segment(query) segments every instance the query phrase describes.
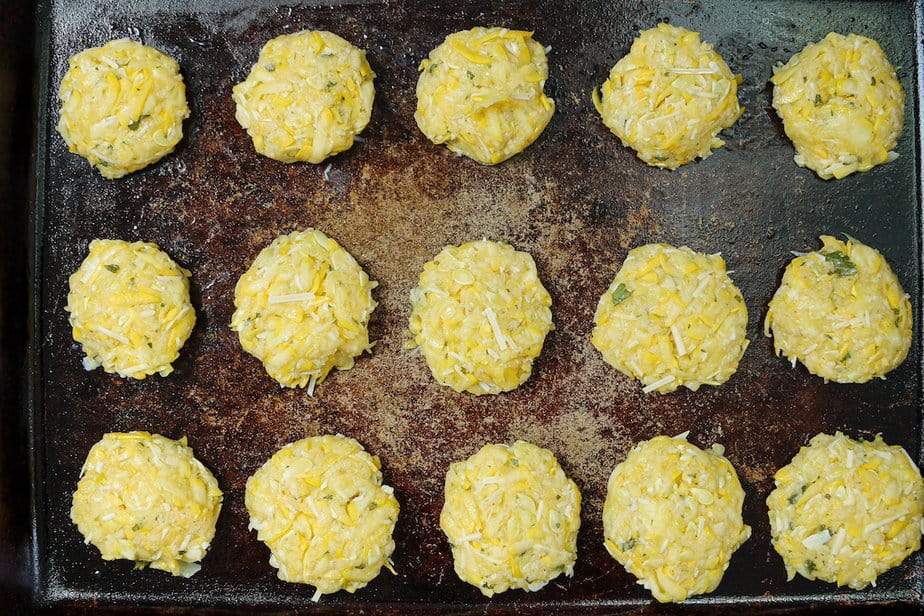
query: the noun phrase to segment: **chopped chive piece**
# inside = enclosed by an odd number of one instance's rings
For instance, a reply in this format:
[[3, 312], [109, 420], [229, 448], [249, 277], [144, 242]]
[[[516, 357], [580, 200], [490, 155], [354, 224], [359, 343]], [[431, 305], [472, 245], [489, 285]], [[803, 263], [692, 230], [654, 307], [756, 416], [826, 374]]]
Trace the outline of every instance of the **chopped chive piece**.
[[851, 276], [856, 275], [857, 271], [856, 266], [849, 258], [847, 255], [840, 251], [834, 251], [830, 252], [823, 252], [821, 253], [824, 258], [833, 265], [838, 275], [845, 276]]
[[619, 283], [616, 288], [612, 294], [612, 298], [615, 306], [629, 298], [632, 293], [632, 290], [628, 289], [623, 283]]
[[149, 114], [142, 114], [138, 119], [130, 123], [129, 123], [128, 127], [131, 131], [135, 131], [139, 128], [141, 121], [149, 117]]

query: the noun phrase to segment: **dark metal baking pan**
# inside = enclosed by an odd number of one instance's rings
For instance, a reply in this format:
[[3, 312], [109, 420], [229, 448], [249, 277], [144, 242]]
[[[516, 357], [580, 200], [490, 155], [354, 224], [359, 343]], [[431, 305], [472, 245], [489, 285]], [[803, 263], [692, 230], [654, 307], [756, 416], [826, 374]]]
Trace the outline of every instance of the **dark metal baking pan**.
[[[924, 566], [919, 552], [862, 593], [798, 579], [787, 583], [782, 563], [771, 547], [764, 503], [774, 474], [815, 433], [843, 430], [856, 437], [879, 433], [921, 459], [921, 218], [918, 116], [921, 31], [914, 3], [793, 1], [611, 2], [363, 2], [273, 7], [269, 3], [135, 0], [127, 3], [61, 0], [40, 5], [40, 102], [35, 174], [34, 281], [30, 404], [36, 600], [50, 606], [190, 605], [250, 609], [310, 607], [313, 588], [277, 581], [266, 550], [248, 530], [242, 492], [247, 477], [282, 444], [311, 434], [340, 432], [356, 438], [383, 460], [385, 480], [395, 487], [402, 509], [396, 532], [395, 575], [385, 572], [360, 592], [323, 597], [320, 609], [518, 611], [655, 609], [649, 594], [604, 551], [600, 518], [608, 474], [636, 440], [687, 431], [696, 444], [723, 443], [747, 491], [744, 515], [754, 534], [737, 553], [716, 592], [687, 602], [696, 608], [766, 610], [873, 605], [920, 607]], [[653, 397], [606, 365], [588, 342], [596, 301], [630, 248], [654, 240], [722, 253], [749, 306], [749, 348], [736, 375], [723, 387]], [[409, 308], [407, 295], [424, 263], [445, 245], [483, 237], [505, 240], [533, 255], [554, 303], [555, 330], [549, 337], [530, 381], [512, 393], [491, 397], [462, 396], [434, 383], [421, 358], [402, 349]], [[438, 521], [445, 470], [487, 442], [508, 442], [521, 437], [553, 450], [585, 496], [575, 577], [558, 579], [537, 593], [508, 592], [489, 600], [457, 578]], [[348, 248], [380, 286], [370, 334], [380, 343], [350, 371], [333, 374], [314, 396], [277, 387], [229, 330], [234, 284], [260, 249], [278, 234], [310, 226], [322, 229]], [[198, 456], [216, 474], [226, 495], [216, 537], [200, 573], [188, 580], [101, 559], [69, 521], [70, 500], [85, 454], [104, 432], [137, 429], [188, 439]], [[813, 249], [822, 233], [848, 233], [882, 250], [911, 296], [916, 317], [914, 346], [907, 361], [885, 379], [857, 386], [827, 383], [776, 358], [759, 325], [791, 250]], [[448, 33], [478, 24], [531, 29], [540, 43], [551, 46], [549, 88], [559, 107], [544, 135], [524, 153], [497, 167], [482, 167], [425, 141], [412, 119], [418, 62]], [[746, 113], [725, 135], [728, 145], [709, 158], [672, 172], [646, 167], [605, 128], [590, 104], [590, 93], [641, 30], [663, 20], [698, 30], [744, 78], [740, 94]], [[831, 31], [857, 31], [878, 40], [898, 70], [908, 101], [898, 160], [864, 174], [826, 183], [792, 162], [793, 152], [770, 105], [770, 67]], [[376, 74], [377, 101], [363, 141], [326, 165], [284, 165], [257, 155], [235, 120], [230, 88], [244, 77], [266, 39], [305, 28], [333, 30], [366, 50]], [[137, 382], [83, 369], [64, 311], [68, 279], [96, 237], [154, 241], [191, 272], [198, 323], [171, 376]], [[106, 181], [68, 150], [54, 129], [58, 117], [56, 90], [70, 54], [123, 35], [139, 39], [175, 57], [182, 66], [192, 113], [177, 151], [155, 165], [117, 181]]]

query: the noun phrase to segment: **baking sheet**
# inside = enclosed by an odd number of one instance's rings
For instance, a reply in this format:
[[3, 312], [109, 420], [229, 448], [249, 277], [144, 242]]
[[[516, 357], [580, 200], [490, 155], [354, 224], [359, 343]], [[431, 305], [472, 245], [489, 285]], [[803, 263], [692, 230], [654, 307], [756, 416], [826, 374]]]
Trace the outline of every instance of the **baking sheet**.
[[[307, 607], [314, 588], [277, 581], [265, 548], [248, 529], [242, 494], [247, 477], [285, 442], [320, 433], [345, 433], [382, 458], [384, 475], [401, 503], [394, 558], [398, 576], [384, 572], [364, 590], [323, 597], [322, 606], [393, 609], [631, 609], [651, 604], [651, 597], [602, 548], [601, 511], [609, 472], [637, 440], [687, 431], [699, 446], [722, 442], [748, 493], [743, 516], [753, 529], [715, 593], [687, 601], [695, 605], [768, 607], [875, 602], [920, 604], [924, 566], [920, 552], [861, 593], [797, 579], [787, 584], [781, 560], [771, 548], [764, 503], [775, 472], [815, 433], [843, 430], [856, 437], [876, 434], [920, 456], [920, 225], [915, 6], [905, 2], [415, 2], [276, 7], [264, 3], [137, 0], [115, 4], [64, 0], [44, 5], [41, 107], [36, 176], [35, 303], [32, 422], [37, 598], [52, 605], [183, 604], [240, 607]], [[749, 307], [749, 347], [735, 376], [723, 387], [646, 397], [637, 384], [607, 366], [589, 343], [596, 303], [630, 248], [654, 240], [723, 254]], [[475, 398], [436, 385], [421, 358], [403, 349], [410, 291], [422, 267], [441, 247], [483, 237], [506, 241], [532, 254], [551, 296], [555, 324], [529, 382], [510, 394]], [[488, 600], [455, 577], [448, 545], [437, 525], [448, 463], [469, 456], [487, 442], [510, 442], [520, 437], [552, 450], [583, 493], [582, 527], [574, 578], [559, 578], [537, 593], [511, 591]], [[311, 226], [325, 231], [348, 249], [380, 285], [369, 333], [379, 343], [353, 370], [333, 374], [313, 396], [277, 387], [229, 330], [235, 282], [262, 248], [279, 234]], [[100, 559], [69, 521], [70, 498], [87, 451], [106, 431], [147, 430], [175, 438], [186, 435], [196, 454], [216, 475], [226, 496], [215, 539], [200, 573], [187, 580]], [[792, 250], [813, 250], [821, 233], [847, 233], [882, 250], [913, 300], [916, 338], [908, 360], [885, 380], [856, 386], [827, 383], [775, 357], [759, 325]], [[448, 33], [479, 24], [534, 30], [537, 41], [552, 46], [548, 87], [558, 110], [543, 135], [526, 152], [497, 167], [482, 167], [425, 141], [413, 121], [417, 63]], [[826, 183], [792, 162], [793, 152], [770, 105], [770, 67], [831, 30], [860, 32], [878, 40], [895, 66], [908, 98], [898, 161], [840, 181]], [[747, 110], [712, 157], [672, 172], [646, 167], [604, 127], [589, 97], [640, 30], [663, 20], [699, 31], [745, 79], [738, 96]], [[266, 39], [302, 29], [329, 29], [365, 49], [376, 74], [376, 103], [363, 142], [333, 159], [327, 182], [323, 165], [284, 165], [257, 155], [234, 117], [231, 87], [245, 77]], [[71, 338], [65, 310], [68, 279], [96, 237], [153, 241], [191, 272], [197, 326], [169, 377], [134, 381], [80, 368], [81, 351]], [[122, 180], [106, 181], [66, 147], [54, 129], [58, 115], [55, 92], [71, 53], [126, 35], [173, 55], [182, 67], [192, 114], [175, 154]]]

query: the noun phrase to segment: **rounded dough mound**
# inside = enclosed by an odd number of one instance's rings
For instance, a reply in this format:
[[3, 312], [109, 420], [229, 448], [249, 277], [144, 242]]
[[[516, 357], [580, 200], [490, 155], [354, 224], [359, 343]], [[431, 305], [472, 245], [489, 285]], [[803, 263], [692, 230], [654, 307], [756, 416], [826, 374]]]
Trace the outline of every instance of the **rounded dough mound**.
[[368, 320], [376, 305], [371, 292], [376, 287], [352, 256], [335, 241], [318, 230], [310, 229], [278, 237], [257, 256], [250, 268], [239, 280], [235, 289], [235, 309], [230, 326], [237, 332], [243, 349], [262, 361], [268, 374], [285, 387], [308, 387], [310, 393], [325, 379], [331, 369], [348, 370], [354, 366], [354, 357], [372, 348], [368, 335]]
[[858, 171], [867, 171], [877, 165], [894, 160], [897, 156], [893, 149], [902, 130], [905, 96], [894, 70], [876, 41], [856, 34], [842, 35], [831, 32], [820, 42], [808, 45], [785, 64], [774, 68], [773, 106], [783, 120], [785, 132], [796, 148], [795, 163], [811, 169], [824, 179], [842, 178]]
[[515, 389], [530, 377], [533, 361], [540, 353], [547, 333], [554, 328], [550, 309], [551, 298], [539, 279], [532, 256], [503, 243], [481, 240], [443, 249], [434, 259], [425, 265], [417, 286], [410, 294], [412, 307], [409, 328], [411, 339], [407, 348], [420, 348], [435, 379], [459, 392], [464, 391], [475, 394], [494, 394]]
[[680, 602], [692, 596], [712, 592], [719, 584], [734, 552], [750, 537], [751, 530], [743, 521], [741, 513], [744, 493], [733, 467], [723, 455], [724, 448], [717, 444], [705, 451], [687, 442], [684, 435], [676, 437], [660, 436], [636, 445], [624, 461], [616, 466], [609, 480], [603, 515], [605, 549], [662, 602]]
[[832, 381], [844, 383], [863, 383], [875, 377], [880, 378], [903, 362], [909, 351], [912, 338], [912, 320], [911, 305], [897, 278], [882, 255], [876, 250], [852, 239], [844, 242], [830, 236], [821, 236], [822, 250], [797, 257], [787, 266], [780, 286], [769, 304], [764, 326], [766, 335], [773, 335], [776, 355], [783, 354], [793, 363], [801, 361], [811, 373]]
[[789, 581], [798, 573], [809, 579], [818, 579], [859, 590], [875, 582], [877, 576], [900, 563], [920, 547], [924, 509], [924, 484], [919, 471], [902, 447], [886, 445], [878, 435], [873, 442], [855, 441], [838, 432], [834, 436], [820, 433], [774, 476], [776, 486], [767, 499], [773, 546], [783, 558]]
[[695, 252], [686, 247], [677, 248], [664, 244], [649, 244], [631, 250], [608, 290], [601, 297], [596, 311], [592, 342], [609, 364], [625, 374], [639, 380], [645, 385], [644, 392], [669, 393], [682, 385], [694, 391], [702, 385], [721, 385], [733, 375], [748, 344], [746, 337], [747, 310], [740, 292], [727, 275], [724, 261], [719, 254], [708, 255]]
[[72, 152], [84, 157], [108, 179], [118, 178], [147, 166], [171, 152], [183, 136], [182, 123], [189, 115], [183, 80], [177, 62], [155, 49], [127, 39], [109, 41], [104, 47], [87, 49], [69, 58], [69, 69], [62, 80], [58, 95], [62, 105], [57, 129]]
[[521, 152], [540, 136], [554, 113], [555, 104], [543, 91], [548, 72], [545, 48], [532, 39], [532, 33], [501, 28], [476, 28], [451, 34], [420, 63], [415, 118], [420, 129], [428, 139], [437, 144], [445, 143], [451, 151], [471, 158], [484, 165], [497, 164]]
[[87, 541], [99, 549], [104, 560], [125, 559], [136, 561], [139, 566], [147, 566], [185, 577], [195, 574], [200, 568], [198, 561], [204, 558], [215, 533], [215, 527], [222, 503], [222, 493], [214, 476], [195, 458], [184, 437], [177, 441], [146, 432], [107, 433], [90, 451], [81, 471], [81, 478], [73, 497], [71, 518]]
[[742, 77], [733, 74], [723, 59], [710, 44], [701, 42], [699, 33], [661, 23], [656, 28], [642, 31], [633, 43], [629, 53], [616, 63], [600, 92], [594, 91], [593, 101], [605, 124], [625, 145], [634, 149], [640, 159], [652, 166], [675, 169], [699, 157], [705, 159], [725, 143], [716, 136], [720, 131], [733, 125], [744, 111], [737, 99], [737, 89]]
[[377, 576], [383, 566], [393, 571], [389, 558], [395, 547], [392, 534], [400, 509], [391, 487], [383, 485], [379, 457], [369, 455], [357, 441], [340, 435], [327, 435], [303, 439], [289, 444], [276, 453], [246, 482], [245, 502], [250, 518], [250, 527], [271, 550], [270, 565], [278, 569], [278, 577], [283, 581], [309, 584], [316, 587], [315, 601], [322, 595], [344, 590], [351, 593], [367, 584]]
[[196, 319], [189, 295], [189, 271], [179, 266], [153, 243], [97, 239], [90, 243], [89, 254], [69, 280], [70, 287], [67, 306], [74, 340], [81, 344], [86, 357], [83, 361], [84, 369], [91, 370], [100, 366], [107, 372], [141, 380], [155, 372], [164, 377], [173, 371], [172, 363], [192, 331]]
[[258, 153], [282, 162], [304, 161], [317, 163], [352, 146], [355, 138], [369, 123], [375, 93], [373, 83], [375, 76], [366, 59], [365, 52], [335, 34], [324, 31], [304, 31], [272, 39], [263, 47], [246, 80], [233, 88], [237, 120], [250, 136]]
[[567, 477], [550, 451], [523, 441], [517, 441], [512, 446], [489, 444], [465, 461], [452, 464], [446, 476], [444, 505], [440, 517], [440, 525], [452, 547], [455, 571], [462, 580], [477, 587], [488, 597], [512, 588], [536, 591], [561, 574], [572, 575], [576, 556], [576, 540], [580, 524], [580, 494], [575, 484]]

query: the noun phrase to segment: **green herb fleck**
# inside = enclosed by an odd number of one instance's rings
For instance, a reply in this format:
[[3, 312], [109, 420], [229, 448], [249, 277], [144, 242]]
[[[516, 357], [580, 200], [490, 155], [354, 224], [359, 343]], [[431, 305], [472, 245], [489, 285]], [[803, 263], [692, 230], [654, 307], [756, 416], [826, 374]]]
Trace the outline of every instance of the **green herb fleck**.
[[845, 276], [851, 276], [856, 275], [857, 271], [856, 266], [849, 258], [847, 255], [840, 251], [834, 251], [830, 252], [823, 252], [821, 253], [824, 258], [833, 265], [838, 275]]
[[561, 572], [563, 572], [565, 568], [565, 564], [561, 564], [556, 567], [556, 571]]
[[875, 76], [872, 76], [871, 79], [871, 85], [873, 86], [877, 85], [877, 81]]
[[139, 128], [141, 121], [149, 117], [149, 114], [142, 114], [138, 119], [130, 123], [129, 123], [128, 127], [131, 131], [135, 131]]
[[98, 162], [99, 165], [104, 167], [108, 167], [109, 166], [109, 162], [105, 160], [101, 159]]
[[637, 540], [634, 538], [630, 538], [620, 543], [620, 547], [621, 551], [628, 551], [633, 549], [637, 544]]
[[365, 563], [362, 563], [358, 565], [355, 567], [358, 569], [364, 569], [366, 565]]
[[117, 273], [120, 269], [119, 265], [115, 264], [107, 264], [103, 267], [109, 271], [113, 273]]
[[265, 65], [265, 69], [269, 72], [274, 72], [276, 69], [275, 65], [271, 63]]
[[378, 506], [379, 505], [375, 502], [371, 502], [368, 506], [368, 508], [370, 511], [375, 510]]
[[822, 99], [820, 94], [816, 94], [815, 98], [814, 99], [814, 105], [817, 107], [822, 105]]
[[470, 79], [474, 79], [474, 75], [475, 76], [471, 71], [467, 70], [466, 73], [467, 77]]
[[519, 461], [517, 458], [513, 458], [510, 460], [510, 464], [515, 467], [518, 467], [519, 463]]
[[632, 293], [632, 290], [628, 289], [623, 283], [619, 283], [613, 292], [612, 297], [614, 305], [618, 305], [630, 297]]
[[851, 353], [847, 352], [839, 361], [841, 364], [845, 364], [851, 357]]
[[795, 492], [791, 495], [788, 499], [789, 504], [795, 504], [801, 497], [804, 493], [806, 489], [806, 485], [803, 485]]
[[337, 83], [332, 81], [328, 81], [326, 88], [328, 89], [332, 88], [337, 85]]
[[324, 500], [328, 500], [328, 501], [332, 500], [333, 496], [332, 494], [329, 494], [322, 497]]
[[808, 560], [806, 561], [805, 561], [804, 565], [808, 573], [813, 573], [816, 569], [817, 567], [813, 561], [809, 560]]
[[181, 556], [186, 554], [186, 550], [179, 550], [178, 553]]
[[657, 161], [662, 162], [667, 160], [668, 158], [667, 156], [659, 155], [653, 157]]
[[141, 529], [142, 525], [142, 523], [140, 522], [138, 522], [134, 524], [132, 528], [132, 531], [137, 531]]
[[435, 69], [439, 63], [432, 63], [427, 70], [428, 73], [432, 73]]

